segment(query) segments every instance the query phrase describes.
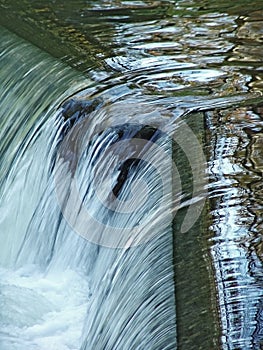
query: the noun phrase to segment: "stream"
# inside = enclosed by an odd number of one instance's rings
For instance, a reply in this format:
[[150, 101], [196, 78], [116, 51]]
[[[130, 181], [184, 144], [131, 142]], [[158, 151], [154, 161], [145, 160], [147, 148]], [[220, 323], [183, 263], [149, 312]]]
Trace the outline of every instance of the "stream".
[[0, 237], [0, 350], [140, 350], [190, 349], [263, 350], [263, 204], [262, 200], [263, 144], [263, 72], [262, 68], [263, 6], [260, 0], [232, 2], [228, 1], [124, 1], [120, 0], [84, 1], [15, 1], [1, 0], [0, 83]]

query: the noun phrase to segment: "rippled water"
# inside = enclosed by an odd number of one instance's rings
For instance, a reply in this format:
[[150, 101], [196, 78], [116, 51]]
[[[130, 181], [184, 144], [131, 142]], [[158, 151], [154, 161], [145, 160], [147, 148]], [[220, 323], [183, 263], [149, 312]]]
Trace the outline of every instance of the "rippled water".
[[[178, 349], [261, 349], [263, 345], [263, 299], [262, 186], [263, 143], [262, 122], [262, 104], [263, 10], [262, 1], [217, 2], [213, 1], [76, 1], [72, 2], [16, 1], [11, 2], [2, 0], [0, 6], [2, 13], [0, 23], [79, 71], [95, 83], [77, 96], [83, 102], [95, 96], [103, 99], [106, 110], [120, 122], [123, 115], [134, 122], [144, 122], [150, 119], [162, 125], [190, 109], [194, 112], [185, 119], [202, 142], [207, 158], [207, 170], [209, 174], [208, 195], [205, 212], [196, 226], [183, 236], [175, 223], [174, 234], [175, 289], [177, 313]], [[189, 173], [186, 163], [178, 152], [178, 168], [183, 179], [184, 200], [188, 201], [192, 194]]]
[[[260, 349], [263, 341], [262, 324], [263, 273], [262, 266], [263, 259], [262, 242], [262, 221], [261, 217], [262, 207], [261, 193], [262, 189], [262, 172], [260, 168], [262, 153], [260, 142], [261, 135], [262, 115], [261, 108], [251, 108], [245, 107], [207, 115], [207, 120], [213, 124], [211, 131], [211, 150], [213, 157], [210, 163], [210, 170], [213, 181], [213, 198], [211, 207], [213, 219], [212, 229], [215, 235], [212, 239], [213, 245], [211, 249], [216, 269], [220, 310], [222, 315], [223, 341], [226, 347], [231, 349], [242, 348]], [[227, 125], [231, 120], [231, 130]]]

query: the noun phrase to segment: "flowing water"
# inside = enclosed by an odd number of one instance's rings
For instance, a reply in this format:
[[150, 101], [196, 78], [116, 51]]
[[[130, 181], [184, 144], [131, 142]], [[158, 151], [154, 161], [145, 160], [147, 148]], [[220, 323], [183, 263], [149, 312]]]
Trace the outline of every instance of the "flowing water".
[[[174, 287], [173, 283], [171, 215], [164, 213], [171, 204], [169, 192], [162, 187], [162, 196], [158, 195], [160, 185], [153, 168], [141, 168], [136, 176], [149, 183], [151, 202], [132, 215], [118, 213], [118, 209], [104, 208], [92, 192], [92, 186], [104, 186], [111, 178], [101, 171], [100, 167], [116, 168], [110, 147], [118, 134], [117, 126], [105, 135], [95, 130], [98, 124], [108, 121], [111, 112], [107, 108], [107, 119], [102, 112], [100, 119], [96, 112], [88, 127], [88, 131], [94, 133], [86, 136], [87, 142], [81, 150], [76, 178], [81, 191], [85, 191], [85, 204], [93, 213], [94, 219], [82, 221], [81, 214], [77, 211], [73, 224], [67, 214], [67, 207], [74, 215], [77, 205], [70, 196], [64, 209], [65, 196], [68, 196], [67, 173], [70, 179], [75, 174], [74, 159], [79, 155], [71, 148], [73, 135], [66, 143], [68, 123], [62, 124], [62, 116], [68, 117], [72, 109], [67, 103], [57, 110], [63, 99], [91, 82], [33, 47], [2, 29], [3, 47], [3, 64], [9, 68], [2, 77], [2, 94], [4, 98], [1, 102], [3, 123], [1, 142], [2, 155], [1, 228], [2, 245], [1, 250], [1, 302], [2, 306], [1, 319], [2, 332], [1, 349], [73, 349], [77, 348], [88, 349], [115, 348], [123, 349], [140, 348], [174, 348], [176, 343]], [[125, 229], [137, 225], [142, 234], [142, 242], [148, 242], [146, 246], [133, 243], [133, 236], [127, 236]], [[119, 129], [125, 136], [125, 126], [127, 135], [124, 140], [131, 136], [132, 128], [135, 134], [141, 131], [137, 124], [129, 124], [128, 116], [125, 125], [123, 117]], [[158, 134], [156, 140], [164, 150], [162, 155], [169, 154], [164, 137]], [[130, 196], [124, 185], [118, 190], [125, 196]], [[116, 233], [116, 243], [114, 239], [114, 228], [118, 223], [121, 231]], [[157, 151], [151, 151], [150, 158], [161, 156]], [[83, 224], [87, 240], [80, 237]], [[16, 79], [9, 80], [11, 72], [15, 72]], [[34, 57], [30, 62], [30, 72], [27, 63], [28, 57]], [[118, 173], [116, 169], [112, 181], [117, 180]], [[102, 195], [110, 189], [100, 188]], [[168, 172], [166, 159], [162, 166]], [[6, 111], [6, 107], [12, 105], [12, 111]], [[111, 225], [110, 234], [104, 229]], [[19, 73], [15, 68], [20, 60]], [[135, 200], [129, 206], [139, 205]], [[106, 223], [96, 224], [102, 218]], [[85, 106], [87, 112], [92, 119], [90, 110]], [[81, 123], [81, 130], [87, 131]], [[43, 74], [43, 78], [39, 80], [39, 74]], [[113, 235], [107, 240], [107, 234]], [[133, 290], [137, 291], [134, 298]], [[163, 198], [167, 200], [159, 203]]]
[[10, 1], [1, 0], [1, 35], [0, 167], [1, 301], [0, 321], [1, 327], [0, 349], [60, 350], [127, 349], [263, 349], [262, 156], [262, 73], [263, 7], [260, 1], [221, 2], [169, 1], [33, 1]]

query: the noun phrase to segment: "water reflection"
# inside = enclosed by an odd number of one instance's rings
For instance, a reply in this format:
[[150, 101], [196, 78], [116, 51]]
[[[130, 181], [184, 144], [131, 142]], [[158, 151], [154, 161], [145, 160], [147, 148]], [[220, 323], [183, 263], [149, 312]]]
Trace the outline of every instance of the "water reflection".
[[223, 349], [261, 349], [263, 343], [262, 320], [263, 285], [262, 222], [262, 130], [263, 121], [260, 107], [254, 109], [246, 107], [232, 110], [208, 113], [207, 117], [210, 123], [211, 140], [210, 155], [210, 170], [213, 181], [211, 186], [213, 192], [212, 209], [213, 223], [211, 228], [215, 234], [211, 250], [216, 270], [216, 274], [223, 335]]
[[[186, 63], [190, 64], [199, 69], [215, 69], [225, 74], [225, 79], [216, 79], [213, 83], [209, 80], [205, 82], [212, 89], [205, 93], [215, 93], [219, 95], [225, 95], [239, 91], [247, 91], [247, 85], [250, 81], [250, 88], [257, 89], [262, 88], [262, 72], [257, 69], [261, 67], [262, 59], [262, 6], [261, 1], [257, 0], [239, 6], [225, 0], [219, 4], [214, 1], [209, 2], [179, 1], [81, 1], [67, 2], [57, 1], [51, 2], [39, 1], [29, 2], [24, 0], [11, 2], [4, 0], [0, 4], [3, 15], [0, 19], [1, 23], [22, 35], [68, 63], [90, 74], [93, 78], [101, 79], [103, 71], [111, 76], [116, 72], [130, 71], [140, 67], [144, 69], [158, 66], [158, 71], [174, 70], [174, 64], [182, 64], [182, 70]], [[191, 71], [183, 70], [194, 86], [199, 83]], [[166, 76], [167, 88], [169, 92], [171, 78]], [[18, 26], [12, 25], [14, 17], [22, 25]], [[34, 36], [30, 35], [30, 28], [35, 29]], [[196, 93], [202, 94], [199, 89]], [[160, 91], [163, 92], [163, 84]], [[159, 90], [155, 88], [154, 93]], [[186, 90], [187, 95], [191, 93]]]
[[239, 41], [239, 44], [236, 46], [232, 60], [244, 61], [248, 63], [257, 64], [260, 56], [262, 57], [262, 45], [259, 44], [263, 42], [263, 10], [249, 13], [247, 16], [239, 16], [239, 25], [238, 29], [236, 33], [236, 37]]

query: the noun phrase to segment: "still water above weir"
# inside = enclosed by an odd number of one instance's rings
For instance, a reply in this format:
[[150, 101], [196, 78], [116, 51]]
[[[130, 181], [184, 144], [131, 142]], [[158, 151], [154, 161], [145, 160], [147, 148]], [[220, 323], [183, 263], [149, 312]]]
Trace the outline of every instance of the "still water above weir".
[[[263, 1], [218, 2], [196, 1], [12, 1], [0, 0], [1, 52], [0, 169], [1, 299], [1, 349], [60, 350], [163, 349], [263, 349], [263, 251], [262, 224], [263, 118], [262, 77]], [[79, 208], [71, 186], [74, 177], [90, 216], [82, 216], [83, 203]], [[118, 200], [105, 209], [99, 202], [110, 203], [109, 189], [112, 184]], [[112, 231], [128, 235], [113, 241], [105, 234]], [[129, 227], [141, 227], [137, 236], [129, 236]], [[104, 224], [103, 229], [92, 221], [93, 216]], [[145, 157], [144, 162], [133, 161], [137, 157]], [[140, 200], [130, 199], [134, 192]], [[122, 163], [124, 156], [131, 160]]]

